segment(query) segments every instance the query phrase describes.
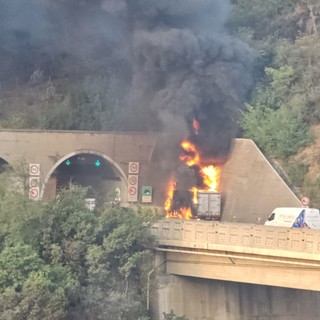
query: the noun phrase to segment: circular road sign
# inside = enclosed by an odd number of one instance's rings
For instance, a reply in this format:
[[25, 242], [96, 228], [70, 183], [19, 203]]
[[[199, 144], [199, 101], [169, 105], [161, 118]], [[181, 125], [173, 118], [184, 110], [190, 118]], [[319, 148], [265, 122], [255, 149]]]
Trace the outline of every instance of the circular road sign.
[[301, 204], [304, 206], [308, 206], [310, 202], [309, 198], [307, 197], [303, 197], [301, 200]]
[[39, 185], [39, 180], [37, 177], [35, 178], [30, 179], [30, 187], [38, 187]]
[[132, 175], [129, 179], [129, 184], [132, 185], [136, 185], [137, 183], [137, 177], [133, 176]]
[[136, 194], [137, 190], [135, 187], [130, 187], [129, 190], [129, 194], [133, 196], [134, 195]]
[[29, 194], [30, 198], [34, 199], [38, 198], [39, 194], [39, 190], [36, 188], [31, 188], [29, 192]]
[[39, 164], [30, 164], [29, 170], [31, 175], [39, 175], [40, 168]]
[[137, 173], [139, 168], [138, 163], [134, 162], [131, 162], [129, 166], [129, 172], [133, 173]]

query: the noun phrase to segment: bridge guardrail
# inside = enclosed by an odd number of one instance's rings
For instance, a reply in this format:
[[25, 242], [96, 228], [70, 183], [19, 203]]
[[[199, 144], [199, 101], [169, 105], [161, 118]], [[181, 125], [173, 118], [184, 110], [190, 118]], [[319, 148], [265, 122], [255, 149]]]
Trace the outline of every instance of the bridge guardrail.
[[158, 241], [159, 245], [170, 245], [178, 247], [212, 249], [229, 247], [248, 249], [241, 252], [249, 252], [249, 249], [265, 249], [275, 251], [280, 251], [297, 252], [309, 254], [320, 254], [320, 230], [305, 229], [294, 229], [247, 224], [235, 223], [223, 223], [212, 221], [181, 220], [175, 219], [164, 219], [152, 226], [151, 231]]

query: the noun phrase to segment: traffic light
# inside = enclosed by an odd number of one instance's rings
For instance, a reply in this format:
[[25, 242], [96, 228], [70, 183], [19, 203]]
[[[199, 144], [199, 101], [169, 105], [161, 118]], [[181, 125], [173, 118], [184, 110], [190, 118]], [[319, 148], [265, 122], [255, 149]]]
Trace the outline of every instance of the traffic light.
[[67, 166], [71, 165], [71, 163], [70, 159], [67, 159], [65, 162], [65, 163]]
[[101, 163], [100, 160], [96, 160], [95, 162], [95, 166], [98, 167], [102, 164]]

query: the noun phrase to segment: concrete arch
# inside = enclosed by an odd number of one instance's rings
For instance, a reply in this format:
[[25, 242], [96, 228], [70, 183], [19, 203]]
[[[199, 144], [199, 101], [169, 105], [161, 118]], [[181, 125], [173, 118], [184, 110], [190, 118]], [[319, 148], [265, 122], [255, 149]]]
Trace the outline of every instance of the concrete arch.
[[49, 171], [46, 176], [41, 188], [40, 198], [42, 198], [44, 194], [45, 188], [50, 178], [56, 169], [65, 161], [69, 158], [82, 154], [90, 154], [94, 155], [99, 156], [104, 159], [112, 166], [118, 171], [126, 186], [127, 188], [128, 184], [128, 180], [127, 177], [122, 169], [119, 164], [116, 163], [113, 159], [106, 155], [96, 150], [84, 149], [80, 150], [78, 150], [68, 154], [63, 157], [56, 162]]

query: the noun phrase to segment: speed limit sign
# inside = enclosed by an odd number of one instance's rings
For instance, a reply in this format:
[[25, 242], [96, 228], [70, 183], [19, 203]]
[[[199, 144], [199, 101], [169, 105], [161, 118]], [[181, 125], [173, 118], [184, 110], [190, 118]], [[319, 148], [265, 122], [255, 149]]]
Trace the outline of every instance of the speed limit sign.
[[40, 174], [40, 164], [29, 164], [29, 175], [32, 176], [39, 176]]
[[131, 174], [138, 174], [139, 172], [139, 162], [129, 162], [129, 168], [128, 173]]

